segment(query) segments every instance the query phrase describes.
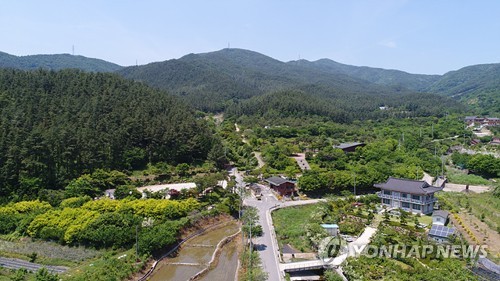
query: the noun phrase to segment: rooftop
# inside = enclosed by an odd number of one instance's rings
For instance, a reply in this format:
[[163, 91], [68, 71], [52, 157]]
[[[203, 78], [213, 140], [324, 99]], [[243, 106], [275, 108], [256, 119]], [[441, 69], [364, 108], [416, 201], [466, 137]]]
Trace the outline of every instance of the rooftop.
[[364, 143], [356, 142], [351, 142], [349, 143], [342, 143], [338, 145], [334, 146], [336, 148], [343, 149], [365, 145]]
[[446, 218], [449, 216], [449, 212], [447, 211], [441, 210], [437, 210], [433, 212], [432, 215], [433, 216], [440, 216]]
[[384, 190], [396, 191], [398, 192], [414, 194], [429, 194], [440, 191], [444, 188], [432, 186], [424, 181], [404, 179], [389, 177], [386, 183], [375, 184], [374, 187], [380, 188]]
[[336, 224], [322, 224], [320, 225], [324, 228], [330, 229], [328, 228], [336, 228], [336, 229], [340, 227]]
[[266, 179], [265, 180], [265, 181], [271, 184], [279, 186], [280, 185], [284, 183], [289, 182], [293, 183], [292, 181], [285, 179], [281, 177], [274, 176]]

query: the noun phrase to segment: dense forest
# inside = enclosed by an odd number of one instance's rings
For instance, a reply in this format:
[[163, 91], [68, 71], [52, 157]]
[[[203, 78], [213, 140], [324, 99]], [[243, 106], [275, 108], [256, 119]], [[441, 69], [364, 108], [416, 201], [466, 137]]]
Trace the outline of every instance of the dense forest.
[[[231, 106], [232, 103], [248, 99], [252, 97], [284, 90], [313, 87], [313, 85], [318, 85], [330, 92], [341, 93], [344, 101], [354, 95], [372, 96], [383, 95], [395, 95], [412, 92], [402, 87], [391, 87], [379, 85], [343, 74], [331, 74], [319, 69], [311, 69], [296, 65], [285, 63], [252, 51], [237, 49], [224, 49], [220, 51], [203, 54], [190, 54], [176, 60], [154, 63], [142, 66], [127, 67], [119, 71], [124, 77], [144, 82], [152, 86], [169, 90], [172, 93], [180, 96], [195, 107], [201, 110], [214, 112], [221, 111]], [[309, 94], [314, 94], [314, 90], [305, 92]]]
[[[443, 97], [431, 94], [406, 94], [394, 95], [390, 94], [370, 95], [359, 93], [349, 93], [337, 91], [321, 85], [309, 85], [293, 90], [284, 90], [253, 97], [247, 100], [232, 103], [226, 110], [226, 117], [234, 118], [240, 123], [248, 125], [258, 124], [263, 126], [268, 125], [298, 125], [320, 121], [332, 121], [340, 123], [349, 123], [355, 120], [380, 119], [394, 117], [443, 116], [451, 112], [460, 112], [463, 107], [458, 103]], [[385, 109], [379, 109], [382, 105]]]
[[83, 70], [89, 72], [113, 72], [122, 68], [122, 66], [99, 59], [89, 58], [82, 56], [66, 54], [40, 55], [20, 56], [16, 56], [1, 52], [0, 53], [0, 68], [11, 68], [25, 70], [35, 70], [39, 69], [58, 70], [70, 68]]
[[[155, 87], [166, 89], [172, 93], [180, 96], [190, 104], [203, 111], [216, 112], [222, 111], [241, 101], [256, 96], [289, 90], [303, 89], [307, 94], [315, 95], [317, 90], [312, 88], [319, 86], [323, 88], [323, 92], [342, 93], [341, 98], [337, 97], [337, 101], [344, 103], [352, 101], [352, 96], [359, 96], [371, 100], [370, 96], [389, 97], [379, 103], [386, 104], [392, 101], [393, 106], [404, 107], [406, 103], [417, 104], [424, 99], [429, 99], [428, 104], [442, 104], [451, 102], [434, 98], [432, 94], [449, 97], [461, 102], [481, 115], [498, 115], [498, 74], [499, 64], [469, 66], [459, 70], [449, 72], [443, 75], [427, 75], [406, 73], [402, 71], [346, 65], [327, 59], [310, 62], [306, 60], [293, 61], [285, 63], [255, 52], [239, 49], [224, 49], [219, 51], [201, 54], [190, 54], [181, 58], [139, 66], [128, 67], [118, 71], [124, 77], [144, 82]], [[354, 107], [359, 104], [357, 100], [351, 103]]]
[[115, 74], [87, 73], [76, 70], [65, 70], [57, 72], [41, 70], [29, 72], [14, 70], [0, 70], [0, 196], [5, 199], [9, 196], [16, 195], [25, 198], [34, 198], [41, 188], [59, 189], [67, 185], [69, 181], [85, 173], [90, 173], [98, 168], [128, 170], [143, 168], [147, 163], [164, 162], [174, 164], [204, 161], [213, 147], [222, 147], [204, 120], [195, 118], [194, 111], [174, 97], [141, 84], [125, 80]]

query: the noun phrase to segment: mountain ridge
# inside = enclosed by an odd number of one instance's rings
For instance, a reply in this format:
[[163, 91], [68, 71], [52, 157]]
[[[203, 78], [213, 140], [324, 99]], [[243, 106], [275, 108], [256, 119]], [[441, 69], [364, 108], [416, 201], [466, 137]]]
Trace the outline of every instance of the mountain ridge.
[[[328, 85], [342, 92], [347, 90], [375, 94], [390, 92], [411, 93], [409, 92], [431, 93], [452, 98], [466, 104], [478, 114], [500, 114], [500, 78], [500, 63], [482, 64], [468, 66], [439, 75], [415, 74], [395, 69], [388, 69], [365, 66], [356, 66], [345, 64], [326, 58], [314, 61], [302, 60], [284, 62], [254, 51], [234, 48], [227, 48], [216, 51], [194, 54], [187, 54], [179, 58], [137, 66], [124, 67], [101, 60], [66, 54], [52, 55], [36, 55], [19, 57], [0, 52], [0, 68], [5, 67], [28, 70], [40, 68], [59, 70], [65, 68], [77, 68], [85, 71], [108, 72], [115, 72], [127, 78], [144, 82], [154, 87], [162, 88], [189, 101], [196, 108], [206, 111], [222, 111], [235, 101], [274, 91], [280, 91], [310, 84]], [[214, 100], [220, 101], [215, 105]]]
[[[399, 85], [382, 85], [343, 73], [334, 72], [312, 66], [306, 67], [292, 63], [286, 63], [256, 52], [242, 49], [223, 49], [218, 51], [199, 54], [189, 54], [180, 58], [139, 66], [127, 67], [117, 72], [127, 78], [147, 83], [155, 87], [166, 89], [171, 93], [179, 96], [200, 110], [211, 112], [227, 111], [228, 115], [237, 117], [245, 113], [269, 119], [289, 119], [293, 116], [306, 117], [316, 116], [321, 119], [322, 112], [332, 120], [348, 122], [358, 118], [377, 118], [385, 115], [378, 109], [385, 104], [406, 116], [440, 114], [445, 108], [437, 108], [442, 104], [448, 104], [435, 96], [427, 95], [434, 103], [429, 105], [413, 91]], [[278, 106], [280, 100], [285, 106]], [[318, 105], [310, 106], [311, 101]], [[450, 104], [451, 109], [456, 104]]]
[[124, 67], [101, 59], [87, 57], [78, 55], [62, 54], [43, 54], [23, 56], [16, 56], [4, 52], [0, 52], [0, 68], [11, 68], [23, 70], [35, 70], [41, 68], [51, 70], [59, 70], [71, 68], [78, 69], [88, 72], [114, 72]]

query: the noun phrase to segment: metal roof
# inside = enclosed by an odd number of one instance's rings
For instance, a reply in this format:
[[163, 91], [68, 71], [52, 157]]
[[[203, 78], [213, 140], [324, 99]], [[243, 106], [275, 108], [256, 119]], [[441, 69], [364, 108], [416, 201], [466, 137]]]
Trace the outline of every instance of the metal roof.
[[322, 224], [320, 225], [324, 228], [338, 228], [340, 227], [336, 224]]
[[357, 142], [354, 142], [350, 143], [342, 143], [336, 146], [334, 146], [335, 148], [344, 149], [352, 147], [361, 146], [359, 145], [364, 145], [364, 143]]
[[280, 185], [287, 182], [293, 183], [293, 182], [283, 178], [275, 176], [265, 179], [265, 181], [271, 184], [279, 186]]
[[438, 237], [447, 238], [455, 233], [455, 228], [449, 228], [445, 226], [439, 225], [433, 225], [430, 230], [429, 233], [429, 235]]
[[440, 216], [444, 218], [448, 218], [449, 214], [449, 212], [447, 211], [441, 210], [437, 210], [433, 212], [432, 215], [433, 216]]
[[428, 194], [440, 191], [444, 188], [440, 187], [430, 186], [427, 182], [423, 181], [404, 179], [389, 177], [386, 183], [375, 184], [374, 187], [380, 188], [384, 190], [396, 191], [398, 192], [414, 194]]

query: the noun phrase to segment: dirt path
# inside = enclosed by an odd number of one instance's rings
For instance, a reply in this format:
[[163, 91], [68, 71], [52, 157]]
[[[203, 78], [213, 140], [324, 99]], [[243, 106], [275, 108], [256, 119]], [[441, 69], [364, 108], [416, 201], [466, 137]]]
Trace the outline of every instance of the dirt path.
[[255, 151], [253, 152], [255, 156], [258, 161], [258, 169], [262, 168], [265, 164], [265, 163], [262, 157], [260, 152], [257, 152]]
[[[253, 150], [254, 155], [258, 162], [258, 165], [257, 169], [258, 169], [262, 168], [265, 164], [265, 163], [262, 157], [260, 152], [254, 151]], [[242, 138], [242, 142], [246, 144], [248, 143], [248, 140], [244, 137], [243, 133], [241, 136]], [[235, 123], [235, 130], [236, 132], [240, 132], [240, 129], [237, 123]]]
[[[467, 185], [461, 184], [446, 183], [444, 188], [443, 191], [448, 192], [460, 192], [465, 191]], [[475, 185], [469, 185], [469, 190], [476, 193], [482, 193], [491, 190], [491, 187], [487, 186]]]

